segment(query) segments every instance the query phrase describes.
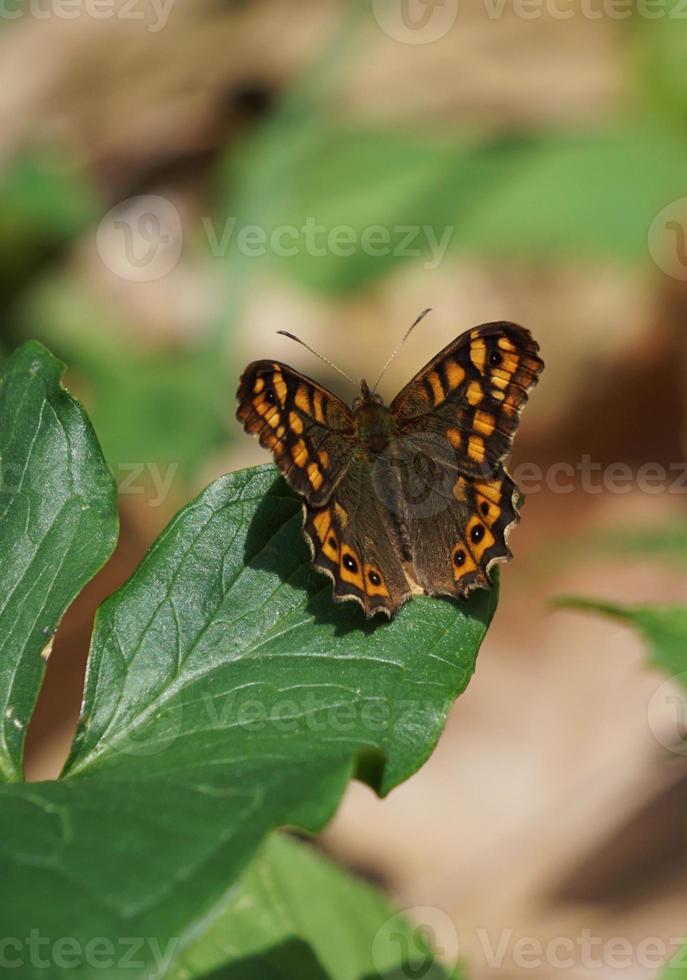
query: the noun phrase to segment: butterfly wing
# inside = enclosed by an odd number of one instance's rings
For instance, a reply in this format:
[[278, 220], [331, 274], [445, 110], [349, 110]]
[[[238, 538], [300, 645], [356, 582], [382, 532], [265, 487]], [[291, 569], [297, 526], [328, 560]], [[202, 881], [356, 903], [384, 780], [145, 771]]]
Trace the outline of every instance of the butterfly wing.
[[[508, 322], [487, 323], [461, 335], [437, 355], [398, 395], [391, 405], [396, 435], [392, 458], [398, 481], [398, 506], [412, 561], [412, 575], [422, 592], [465, 596], [472, 588], [489, 586], [492, 566], [511, 557], [508, 542], [509, 532], [518, 520], [519, 493], [505, 466], [522, 409], [543, 368], [538, 346], [526, 329]], [[383, 476], [381, 483], [389, 485], [391, 480]]]
[[508, 544], [510, 531], [519, 519], [517, 506], [519, 494], [516, 485], [502, 466], [493, 478], [480, 482], [450, 473], [449, 482], [455, 487], [451, 498], [446, 498], [444, 509], [406, 507], [404, 523], [412, 556], [412, 576], [421, 590], [430, 595], [440, 594], [464, 597], [474, 588], [487, 588], [491, 586], [490, 570], [496, 563], [509, 560], [512, 556]]
[[500, 465], [509, 453], [522, 409], [543, 367], [537, 344], [526, 329], [510, 322], [495, 322], [481, 325], [459, 336], [426, 365], [395, 398], [391, 405], [398, 437], [406, 441], [409, 453], [415, 441], [421, 444], [432, 438], [448, 449], [444, 455], [453, 468], [467, 476], [481, 479], [498, 475]]
[[347, 468], [355, 438], [353, 415], [342, 401], [311, 379], [284, 364], [265, 360], [250, 363], [241, 377], [237, 395], [238, 403], [237, 416], [247, 432], [257, 435], [262, 446], [271, 450], [277, 465], [291, 487], [313, 506], [320, 506], [327, 502]]
[[336, 601], [354, 600], [360, 604], [368, 618], [380, 611], [391, 617], [413, 592], [404, 571], [402, 549], [393, 511], [389, 509], [383, 496], [375, 492], [369, 461], [354, 459], [325, 507], [314, 508], [306, 504], [303, 532], [310, 547], [313, 565], [334, 581], [333, 596]]

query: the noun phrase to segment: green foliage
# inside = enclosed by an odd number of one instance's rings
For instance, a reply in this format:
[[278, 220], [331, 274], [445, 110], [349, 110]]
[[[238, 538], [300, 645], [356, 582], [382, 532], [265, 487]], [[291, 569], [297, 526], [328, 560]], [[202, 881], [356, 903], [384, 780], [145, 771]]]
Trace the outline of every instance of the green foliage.
[[[444, 975], [422, 943], [422, 938], [374, 888], [350, 878], [307, 846], [277, 834], [271, 836], [241, 879], [222, 912], [198, 941], [185, 948], [168, 980], [182, 980], [190, 975], [262, 980], [271, 976], [290, 980], [368, 980], [391, 971], [405, 960], [403, 950], [411, 950], [406, 960], [423, 980], [440, 980]], [[241, 948], [241, 959], [237, 959], [235, 948]]]
[[[221, 478], [176, 516], [130, 580], [101, 607], [96, 620], [80, 724], [63, 778], [54, 782], [0, 784], [0, 836], [4, 883], [0, 906], [5, 936], [24, 937], [37, 927], [45, 937], [70, 937], [83, 951], [92, 938], [140, 937], [140, 974], [153, 970], [166, 949], [176, 959], [184, 950], [208, 963], [218, 957], [217, 932], [202, 942], [219, 915], [239, 916], [232, 891], [270, 830], [289, 824], [314, 833], [330, 818], [353, 774], [383, 795], [414, 772], [431, 753], [452, 702], [466, 687], [496, 603], [496, 591], [478, 593], [467, 603], [417, 598], [391, 622], [365, 622], [357, 608], [332, 604], [329, 583], [311, 570], [301, 533], [301, 506], [270, 465]], [[14, 385], [6, 391], [12, 454], [30, 453], [37, 479], [19, 481], [14, 498], [18, 514], [43, 519], [54, 510], [71, 512], [73, 483], [79, 487], [77, 507], [87, 525], [73, 524], [56, 570], [52, 555], [39, 547], [26, 570], [21, 548], [4, 553], [5, 578], [20, 578], [45, 597], [45, 562], [53, 575], [78, 563], [83, 579], [93, 572], [113, 544], [114, 514], [111, 482], [102, 500], [103, 462], [83, 414], [58, 386], [59, 365], [37, 345], [27, 345], [7, 366]], [[331, 967], [310, 944], [310, 927], [300, 914], [301, 932], [269, 926], [252, 940], [274, 974], [269, 942], [286, 943], [303, 976], [354, 976], [355, 957], [347, 974], [312, 972]], [[13, 618], [12, 643], [4, 649], [2, 666], [10, 680], [21, 667], [24, 650], [39, 655], [35, 632], [46, 620], [18, 615]], [[78, 452], [42, 436], [44, 420], [55, 403], [71, 406], [84, 432]], [[34, 666], [11, 692], [20, 691], [19, 709], [33, 704], [41, 678]], [[48, 472], [61, 467], [72, 480], [57, 498]], [[76, 976], [108, 976], [101, 969], [82, 961]], [[62, 611], [71, 581], [62, 585], [55, 608]], [[236, 945], [231, 954], [238, 960], [254, 951]], [[55, 962], [50, 976], [75, 973]], [[360, 931], [362, 949], [375, 918]], [[224, 963], [221, 975], [242, 977]]]
[[120, 464], [156, 464], [160, 467], [175, 465], [181, 478], [189, 478], [227, 437], [227, 421], [233, 413], [233, 390], [227, 390], [227, 374], [225, 360], [203, 347], [188, 350], [183, 348], [162, 353], [138, 348], [132, 342], [133, 332], [116, 314], [104, 309], [101, 300], [64, 276], [58, 276], [43, 282], [22, 311], [23, 332], [31, 333], [44, 323], [43, 333], [68, 361], [72, 376], [84, 386], [88, 407], [109, 464], [115, 468]]
[[[491, 257], [549, 261], [553, 258], [580, 258], [647, 262], [646, 234], [654, 216], [668, 202], [683, 195], [683, 176], [687, 163], [687, 138], [672, 130], [630, 119], [602, 131], [521, 135], [492, 140], [448, 139], [393, 130], [372, 130], [328, 122], [316, 115], [275, 120], [238, 159], [229, 157], [219, 175], [220, 197], [219, 214], [238, 216], [228, 256], [237, 262], [237, 234], [245, 225], [256, 225], [269, 234], [280, 226], [298, 230], [297, 238], [285, 242], [294, 255], [275, 255], [268, 244], [265, 258], [244, 258], [244, 268], [251, 270], [264, 260], [309, 289], [332, 293], [358, 290], [410, 258], [434, 268], [445, 258], [437, 243], [444, 241], [454, 250]], [[366, 231], [381, 226], [390, 237], [387, 247], [361, 247]], [[341, 239], [334, 249], [326, 247], [326, 236], [343, 227], [352, 229], [350, 244]], [[308, 219], [321, 226], [315, 252], [301, 230]], [[219, 239], [222, 229], [220, 217], [214, 230]]]
[[684, 947], [673, 959], [661, 976], [661, 980], [687, 980], [687, 947]]
[[96, 437], [78, 403], [58, 384], [62, 366], [38, 343], [27, 343], [4, 364], [0, 373], [0, 569], [3, 593], [0, 611], [0, 780], [20, 779], [23, 744], [54, 633], [67, 606], [112, 553], [117, 535], [116, 493], [113, 480], [102, 459]]
[[611, 603], [578, 597], [569, 597], [558, 601], [557, 605], [562, 608], [566, 607], [597, 612], [622, 621], [635, 628], [646, 641], [650, 649], [652, 662], [657, 666], [672, 675], [678, 675], [687, 671], [687, 606], [667, 606], [663, 607], [641, 606], [629, 607]]

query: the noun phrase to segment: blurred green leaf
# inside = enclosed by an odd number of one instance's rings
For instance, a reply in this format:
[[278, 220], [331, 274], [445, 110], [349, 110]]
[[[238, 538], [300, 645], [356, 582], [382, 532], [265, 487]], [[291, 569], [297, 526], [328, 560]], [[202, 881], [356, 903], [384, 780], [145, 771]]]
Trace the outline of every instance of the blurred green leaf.
[[633, 627], [640, 633], [649, 646], [652, 662], [672, 676], [683, 675], [682, 680], [687, 683], [687, 606], [654, 607], [650, 606], [634, 606], [630, 607], [581, 597], [566, 597], [556, 601], [557, 608], [569, 608], [599, 613], [614, 619], [620, 620]]
[[69, 604], [110, 555], [116, 542], [118, 523], [114, 482], [104, 462], [97, 439], [80, 406], [59, 383], [63, 367], [43, 346], [29, 341], [0, 367], [0, 568], [1, 593], [0, 604], [0, 780], [21, 779], [23, 745], [55, 630]]
[[483, 191], [462, 214], [453, 212], [457, 219], [456, 244], [467, 251], [523, 259], [549, 260], [553, 258], [627, 260], [648, 264], [647, 234], [654, 216], [671, 200], [684, 196], [684, 174], [687, 167], [687, 135], [635, 122], [607, 127], [601, 132], [562, 133], [500, 141], [474, 157], [482, 175]]
[[309, 847], [276, 833], [270, 837], [241, 879], [222, 912], [199, 940], [184, 949], [167, 980], [183, 980], [189, 976], [265, 980], [272, 977], [288, 980], [371, 980], [405, 963], [412, 968], [404, 973], [428, 980], [440, 980], [446, 976], [423, 943], [423, 931], [414, 929], [377, 890], [348, 876]]
[[68, 238], [85, 228], [96, 215], [99, 202], [93, 185], [76, 167], [54, 155], [33, 156], [18, 158], [0, 178], [0, 239], [10, 233], [17, 235], [29, 232], [43, 238]]
[[[214, 224], [215, 238], [219, 240], [228, 220], [236, 219], [229, 255], [243, 254], [244, 267], [254, 269], [262, 263], [262, 256], [250, 257], [249, 251], [260, 251], [260, 246], [250, 244], [242, 251], [239, 238], [242, 229], [252, 225], [265, 235], [265, 259], [309, 288], [325, 291], [345, 291], [357, 288], [386, 272], [400, 261], [420, 255], [429, 261], [432, 254], [427, 242], [443, 235], [448, 216], [440, 209], [454, 177], [457, 159], [454, 143], [395, 131], [365, 130], [324, 122], [316, 117], [299, 124], [275, 125], [236, 159], [229, 157], [219, 175], [220, 199]], [[359, 247], [363, 235], [370, 236], [365, 248], [378, 254], [372, 255]], [[418, 226], [425, 226], [421, 235], [414, 231]], [[387, 236], [387, 244], [374, 239]]]
[[207, 459], [209, 454], [227, 440], [234, 404], [234, 385], [227, 372], [227, 363], [204, 343], [193, 349], [161, 350], [135, 344], [133, 327], [123, 321], [123, 315], [104, 308], [104, 301], [67, 276], [61, 275], [45, 280], [26, 303], [20, 316], [24, 334], [40, 331], [70, 364], [70, 377], [76, 383], [92, 417], [106, 457], [112, 467], [139, 464], [165, 466], [178, 465], [178, 477], [190, 477]]
[[[97, 213], [97, 197], [87, 177], [55, 156], [44, 154], [23, 157], [14, 161], [0, 176], [0, 299], [6, 312], [10, 310], [28, 281], [36, 276], [59, 248], [82, 231]], [[11, 314], [0, 327], [3, 331], [13, 326]]]
[[684, 130], [687, 125], [687, 74], [684, 67], [687, 62], [687, 33], [684, 29], [685, 10], [683, 0], [665, 0], [665, 16], [634, 18], [633, 23], [634, 31], [632, 37], [636, 59], [636, 76], [638, 93], [647, 106], [647, 111], [654, 115], [661, 113]]
[[687, 564], [687, 525], [683, 523], [658, 525], [648, 528], [629, 527], [607, 532], [596, 533], [586, 541], [578, 542], [576, 546], [588, 553], [590, 547], [596, 551], [617, 554], [639, 555], [680, 564]]
[[661, 975], [661, 980], [687, 980], [687, 945], [677, 954], [666, 969]]
[[[684, 173], [687, 168], [687, 135], [631, 119], [600, 131], [515, 135], [492, 140], [447, 140], [428, 133], [421, 136], [393, 130], [366, 130], [310, 118], [273, 124], [237, 158], [229, 157], [219, 175], [220, 200], [209, 236], [214, 252], [242, 258], [244, 269], [256, 271], [266, 261], [310, 289], [331, 292], [355, 290], [386, 273], [399, 262], [412, 259], [434, 269], [445, 260], [445, 245], [472, 254], [522, 260], [581, 259], [648, 263], [647, 233], [654, 216], [670, 201], [684, 195]], [[239, 236], [250, 225], [264, 238], [240, 245]], [[362, 243], [377, 227], [387, 236], [385, 245]], [[287, 229], [276, 250], [270, 238], [278, 228]], [[350, 239], [339, 239], [337, 229], [350, 229]], [[284, 247], [294, 254], [275, 254]]]
[[[497, 600], [496, 589], [474, 594], [468, 603], [416, 598], [390, 623], [366, 622], [358, 609], [332, 603], [330, 583], [312, 570], [301, 532], [301, 504], [270, 466], [233, 474], [213, 484], [173, 520], [130, 581], [103, 605], [96, 620], [81, 719], [64, 778], [56, 782], [0, 787], [0, 851], [3, 865], [2, 918], [6, 935], [24, 936], [37, 927], [44, 936], [70, 936], [84, 948], [92, 937], [156, 937], [140, 949], [141, 971], [149, 970], [159, 951], [197, 941], [269, 830], [288, 824], [315, 832], [332, 816], [349, 778], [355, 773], [383, 795], [413, 773], [431, 754], [453, 700], [466, 688]], [[103, 975], [82, 962], [80, 976]]]

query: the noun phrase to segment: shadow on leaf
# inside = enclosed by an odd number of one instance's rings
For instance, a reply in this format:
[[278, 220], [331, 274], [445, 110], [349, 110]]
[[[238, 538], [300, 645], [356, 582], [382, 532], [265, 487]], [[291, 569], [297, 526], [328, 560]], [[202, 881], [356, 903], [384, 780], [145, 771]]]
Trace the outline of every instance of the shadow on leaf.
[[302, 506], [300, 498], [289, 489], [284, 479], [280, 476], [275, 479], [259, 505], [249, 527], [245, 549], [245, 562], [252, 567], [270, 572], [292, 587], [303, 590], [307, 611], [318, 624], [334, 626], [335, 635], [342, 636], [357, 630], [368, 635], [388, 623], [382, 615], [371, 621], [365, 619], [362, 610], [354, 602], [336, 603], [332, 597], [332, 584], [328, 577], [312, 569], [308, 547], [302, 533]]

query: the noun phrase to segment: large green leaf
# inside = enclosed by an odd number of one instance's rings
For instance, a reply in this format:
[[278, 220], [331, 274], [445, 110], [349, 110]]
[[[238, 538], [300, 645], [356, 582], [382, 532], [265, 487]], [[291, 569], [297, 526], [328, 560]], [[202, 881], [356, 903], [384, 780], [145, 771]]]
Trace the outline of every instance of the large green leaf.
[[[269, 830], [288, 823], [314, 832], [330, 818], [352, 773], [384, 794], [417, 769], [432, 751], [452, 701], [467, 686], [479, 647], [496, 604], [496, 591], [475, 593], [468, 603], [420, 598], [405, 607], [392, 623], [365, 622], [357, 608], [333, 606], [329, 582], [311, 571], [300, 531], [301, 507], [271, 466], [234, 474], [216, 482], [173, 520], [131, 580], [99, 611], [92, 645], [82, 719], [64, 779], [56, 782], [0, 788], [0, 852], [3, 856], [2, 920], [7, 935], [24, 936], [36, 925], [46, 937], [71, 936], [84, 947], [92, 937], [153, 937], [164, 949], [173, 939], [179, 952], [198, 934]], [[145, 941], [140, 951], [143, 972], [155, 966], [155, 949]], [[88, 976], [94, 969], [82, 961], [77, 975]]]
[[[167, 980], [184, 980], [191, 975], [262, 980], [271, 976], [292, 980], [369, 980], [405, 964], [411, 966], [410, 975], [426, 980], [439, 980], [446, 975], [432, 960], [422, 928], [414, 929], [379, 892], [364, 883], [354, 880], [306, 846], [281, 835], [273, 835], [244, 874], [225, 907], [206, 932], [183, 952]], [[293, 958], [298, 958], [299, 969], [294, 968]]]
[[54, 632], [67, 606], [112, 553], [117, 535], [116, 491], [93, 431], [80, 406], [59, 383], [63, 366], [39, 344], [31, 341], [18, 350], [0, 369], [0, 666], [0, 780], [21, 779], [22, 753], [26, 731], [39, 689]]

